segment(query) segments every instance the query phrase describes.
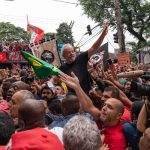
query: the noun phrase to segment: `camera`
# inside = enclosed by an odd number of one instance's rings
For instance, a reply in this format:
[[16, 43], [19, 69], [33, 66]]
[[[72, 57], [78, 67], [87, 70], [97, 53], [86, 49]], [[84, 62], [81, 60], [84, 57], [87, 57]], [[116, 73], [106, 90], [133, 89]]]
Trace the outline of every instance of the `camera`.
[[141, 84], [134, 81], [132, 81], [131, 84], [131, 91], [137, 93], [142, 96], [150, 96], [150, 85], [145, 84]]

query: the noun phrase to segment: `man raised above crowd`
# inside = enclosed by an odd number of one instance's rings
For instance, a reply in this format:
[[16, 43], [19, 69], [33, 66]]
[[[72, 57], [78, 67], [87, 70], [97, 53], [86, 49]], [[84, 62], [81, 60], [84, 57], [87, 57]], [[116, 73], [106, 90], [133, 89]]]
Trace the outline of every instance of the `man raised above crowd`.
[[62, 55], [66, 61], [60, 68], [60, 70], [69, 75], [72, 73], [70, 72], [74, 72], [79, 79], [80, 83], [81, 86], [86, 93], [88, 93], [90, 89], [91, 86], [90, 81], [90, 77], [88, 72], [87, 65], [89, 59], [94, 53], [100, 47], [102, 43], [104, 38], [108, 31], [108, 24], [106, 24], [102, 33], [95, 43], [92, 46], [89, 50], [82, 53], [77, 56], [72, 45], [68, 44], [65, 44], [62, 49]]

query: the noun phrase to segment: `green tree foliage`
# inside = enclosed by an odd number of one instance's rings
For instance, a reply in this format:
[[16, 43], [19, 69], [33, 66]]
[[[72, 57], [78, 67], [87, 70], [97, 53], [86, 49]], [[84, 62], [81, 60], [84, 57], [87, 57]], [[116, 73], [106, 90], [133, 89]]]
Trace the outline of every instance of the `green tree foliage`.
[[[122, 20], [124, 27], [124, 29], [128, 30], [138, 41], [139, 46], [142, 43], [146, 44], [148, 41], [149, 36], [150, 38], [150, 2], [147, 1], [149, 0], [120, 0], [121, 8], [121, 12]], [[116, 22], [114, 9], [114, 5], [113, 0], [78, 0], [83, 7], [84, 13], [88, 15], [88, 17], [89, 17], [95, 21], [100, 23], [100, 25], [102, 25], [104, 20], [107, 19], [109, 20], [112, 27], [114, 27], [116, 26]]]
[[48, 40], [52, 39], [55, 39], [56, 37], [56, 33], [53, 33], [49, 32], [45, 34], [43, 38], [44, 39], [50, 39]]
[[59, 43], [64, 43], [64, 44], [68, 43], [73, 44], [74, 42], [73, 36], [72, 33], [72, 28], [66, 23], [61, 23], [58, 28], [57, 30], [57, 34], [56, 35]]
[[131, 55], [131, 61], [133, 62], [137, 62], [136, 54], [138, 49], [139, 49], [139, 48], [135, 42], [128, 42], [127, 45], [129, 45], [131, 48], [130, 57]]
[[11, 40], [9, 41], [13, 40], [17, 40], [21, 39], [25, 41], [27, 41], [27, 33], [23, 28], [17, 27], [12, 24], [8, 22], [4, 23], [6, 22], [0, 22], [0, 40]]

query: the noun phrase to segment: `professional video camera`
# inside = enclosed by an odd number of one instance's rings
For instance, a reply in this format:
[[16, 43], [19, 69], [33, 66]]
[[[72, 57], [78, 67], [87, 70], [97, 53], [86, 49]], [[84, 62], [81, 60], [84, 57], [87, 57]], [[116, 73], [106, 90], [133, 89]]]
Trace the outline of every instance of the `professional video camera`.
[[150, 96], [150, 85], [145, 84], [141, 84], [134, 81], [132, 81], [131, 84], [131, 91], [137, 93], [142, 96]]
[[[131, 91], [137, 93], [142, 96], [147, 96], [148, 98], [147, 104], [145, 101], [145, 105], [147, 106], [146, 112], [147, 116], [147, 121], [146, 126], [149, 127], [150, 127], [150, 85], [145, 84], [141, 84], [137, 82], [133, 81], [131, 83]], [[148, 76], [149, 78], [149, 75]]]

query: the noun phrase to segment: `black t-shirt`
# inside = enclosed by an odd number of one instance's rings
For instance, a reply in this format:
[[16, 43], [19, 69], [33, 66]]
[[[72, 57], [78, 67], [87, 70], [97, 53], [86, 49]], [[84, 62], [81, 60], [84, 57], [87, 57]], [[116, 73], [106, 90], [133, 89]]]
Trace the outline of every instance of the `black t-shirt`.
[[[65, 64], [62, 65], [59, 69], [63, 72], [69, 75], [71, 75], [71, 71], [72, 73], [73, 71], [78, 78], [80, 82], [80, 84], [83, 90], [87, 93], [88, 93], [91, 87], [91, 83], [90, 76], [88, 72], [87, 65], [89, 59], [88, 58], [88, 51], [87, 51], [85, 52], [84, 52], [78, 55], [74, 62], [70, 64], [65, 63]], [[71, 91], [70, 88], [69, 91]]]

